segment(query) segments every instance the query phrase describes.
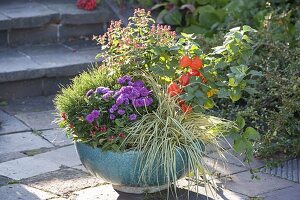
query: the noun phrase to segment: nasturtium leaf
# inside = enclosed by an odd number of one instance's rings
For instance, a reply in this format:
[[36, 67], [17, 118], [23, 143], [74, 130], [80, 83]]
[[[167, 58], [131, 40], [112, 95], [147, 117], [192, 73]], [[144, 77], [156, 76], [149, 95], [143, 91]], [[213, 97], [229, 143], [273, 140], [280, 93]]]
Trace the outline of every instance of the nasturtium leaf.
[[233, 102], [238, 101], [241, 97], [241, 92], [238, 88], [234, 88], [236, 89], [231, 90], [230, 97]]
[[255, 140], [260, 138], [260, 134], [253, 128], [251, 127], [247, 127], [244, 133], [243, 132], [243, 137], [244, 137], [250, 140]]
[[239, 129], [240, 129], [244, 128], [245, 124], [245, 122], [244, 118], [240, 115], [238, 115], [236, 121], [236, 123]]
[[222, 88], [219, 90], [218, 97], [219, 98], [226, 98], [230, 96], [230, 91], [224, 88]]
[[170, 11], [164, 15], [163, 20], [166, 23], [172, 25], [181, 25], [182, 20], [182, 16], [181, 12], [177, 9], [174, 9]]

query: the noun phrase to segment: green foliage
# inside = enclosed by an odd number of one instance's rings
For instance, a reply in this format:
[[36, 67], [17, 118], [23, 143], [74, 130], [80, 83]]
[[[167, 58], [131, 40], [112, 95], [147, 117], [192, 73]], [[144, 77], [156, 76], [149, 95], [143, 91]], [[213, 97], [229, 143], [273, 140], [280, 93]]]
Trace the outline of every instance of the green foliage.
[[261, 75], [260, 73], [252, 69], [248, 64], [253, 52], [253, 41], [250, 39], [256, 31], [248, 26], [238, 27], [231, 29], [229, 33], [225, 35], [225, 40], [222, 46], [215, 47], [213, 52], [203, 53], [193, 34], [183, 34], [176, 39], [174, 32], [170, 31], [170, 27], [157, 25], [153, 24], [154, 22], [149, 13], [141, 10], [137, 10], [134, 16], [130, 18], [127, 26], [122, 27], [120, 22], [116, 22], [111, 25], [108, 32], [102, 36], [94, 38], [102, 45], [102, 51], [97, 56], [104, 58], [105, 65], [119, 67], [122, 73], [130, 74], [140, 70], [149, 72], [160, 78], [159, 81], [163, 84], [173, 82], [177, 83], [180, 76], [189, 73], [188, 68], [183, 69], [178, 64], [183, 56], [188, 56], [191, 58], [197, 57], [202, 59], [204, 64], [198, 71], [200, 75], [190, 77], [190, 81], [188, 85], [182, 88], [181, 98], [194, 107], [195, 111], [202, 111], [206, 109], [212, 109], [215, 105], [214, 98], [230, 98], [233, 102], [240, 99], [244, 91], [250, 93], [255, 91], [252, 88], [255, 76]]

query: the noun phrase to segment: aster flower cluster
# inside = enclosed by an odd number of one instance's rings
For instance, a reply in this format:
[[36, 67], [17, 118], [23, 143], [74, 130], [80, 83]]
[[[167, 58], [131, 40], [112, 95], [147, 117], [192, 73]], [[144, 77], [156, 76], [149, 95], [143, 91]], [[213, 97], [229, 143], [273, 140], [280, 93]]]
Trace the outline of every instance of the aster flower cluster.
[[98, 87], [95, 89], [91, 89], [86, 92], [86, 95], [88, 106], [93, 108], [93, 110], [87, 113], [83, 119], [90, 124], [89, 137], [97, 139], [99, 142], [99, 136], [104, 139], [104, 141], [115, 144], [121, 144], [120, 141], [126, 139], [126, 134], [123, 130], [123, 126], [138, 119], [138, 117], [146, 113], [149, 108], [153, 103], [153, 99], [151, 96], [151, 92], [145, 85], [143, 81], [139, 80], [134, 80], [128, 74], [117, 79], [114, 89], [107, 87]]
[[[145, 85], [143, 81], [139, 80], [134, 81], [130, 76], [126, 75], [117, 79], [117, 83], [121, 86], [118, 90], [113, 90], [107, 87], [99, 87], [95, 89], [90, 89], [86, 94], [87, 99], [92, 99], [95, 97], [99, 98], [104, 102], [100, 104], [106, 106], [101, 111], [95, 109], [85, 117], [85, 120], [91, 124], [100, 117], [102, 111], [107, 115], [102, 117], [107, 117], [108, 119], [113, 121], [117, 119], [121, 119], [125, 121], [135, 121], [138, 117], [137, 113], [140, 113], [148, 107], [153, 104], [153, 99], [151, 96], [151, 92]], [[138, 112], [134, 112], [138, 110]]]

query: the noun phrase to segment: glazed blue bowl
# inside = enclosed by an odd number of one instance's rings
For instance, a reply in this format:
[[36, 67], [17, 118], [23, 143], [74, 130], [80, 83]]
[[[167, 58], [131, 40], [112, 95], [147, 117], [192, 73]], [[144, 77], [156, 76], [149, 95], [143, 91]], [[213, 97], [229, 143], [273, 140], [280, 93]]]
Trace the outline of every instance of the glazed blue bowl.
[[[114, 185], [124, 185], [132, 187], [157, 186], [168, 184], [168, 180], [164, 172], [163, 167], [160, 163], [156, 162], [154, 166], [157, 166], [157, 169], [153, 169], [153, 173], [147, 177], [147, 180], [141, 181], [140, 177], [141, 173], [140, 167], [141, 165], [140, 158], [141, 152], [137, 151], [129, 151], [119, 152], [107, 151], [103, 151], [99, 148], [94, 148], [90, 146], [83, 143], [76, 142], [75, 145], [79, 156], [82, 163], [89, 172], [94, 175], [102, 178]], [[177, 180], [184, 177], [188, 173], [187, 166], [187, 158], [185, 153], [181, 150], [176, 150], [176, 178]]]

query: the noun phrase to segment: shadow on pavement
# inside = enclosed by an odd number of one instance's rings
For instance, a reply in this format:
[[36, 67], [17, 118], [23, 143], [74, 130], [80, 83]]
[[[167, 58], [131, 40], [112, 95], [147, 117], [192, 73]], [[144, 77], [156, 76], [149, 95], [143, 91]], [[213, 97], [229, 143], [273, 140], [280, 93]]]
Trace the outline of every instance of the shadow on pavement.
[[[163, 190], [163, 191], [155, 193], [147, 194], [134, 194], [124, 193], [119, 191], [115, 191], [119, 194], [119, 197], [116, 199], [119, 200], [166, 200], [168, 195], [168, 190]], [[213, 199], [206, 196], [202, 194], [198, 194], [194, 192], [186, 190], [186, 189], [177, 188], [176, 190], [177, 194], [177, 198], [176, 199], [176, 195], [170, 191], [169, 192], [169, 200], [213, 200]]]

